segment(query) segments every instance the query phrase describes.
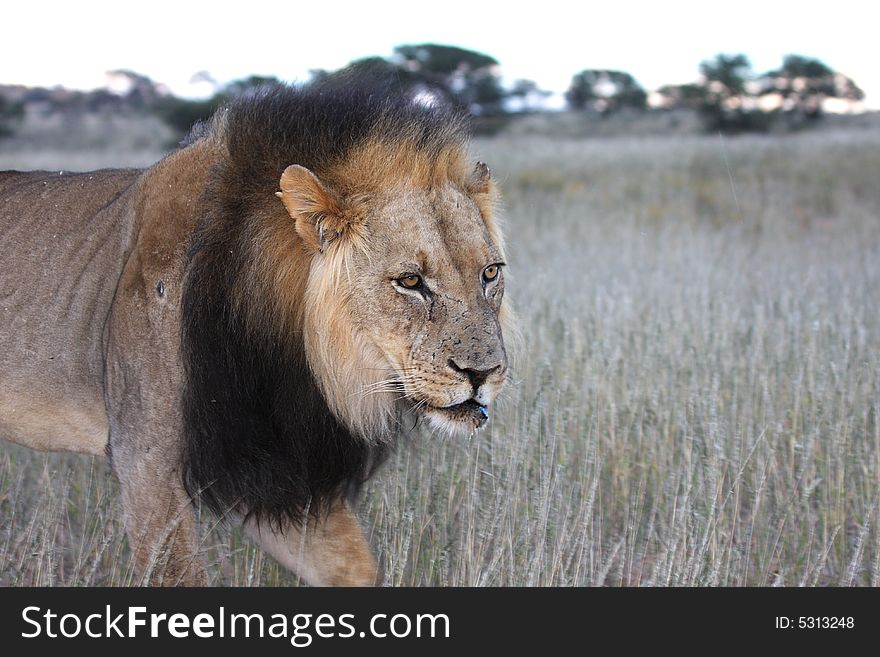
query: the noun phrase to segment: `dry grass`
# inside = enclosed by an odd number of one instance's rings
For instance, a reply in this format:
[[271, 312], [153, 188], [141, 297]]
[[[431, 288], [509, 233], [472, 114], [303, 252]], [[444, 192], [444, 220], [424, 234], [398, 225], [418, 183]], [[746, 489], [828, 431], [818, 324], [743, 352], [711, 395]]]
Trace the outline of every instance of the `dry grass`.
[[[547, 137], [487, 140], [474, 145], [502, 183], [507, 201], [510, 290], [522, 320], [525, 337], [513, 384], [489, 428], [471, 440], [442, 440], [419, 432], [406, 441], [364, 494], [359, 513], [394, 585], [880, 585], [880, 317], [880, 184], [880, 132], [865, 130], [726, 140], [688, 136], [555, 141]], [[0, 450], [0, 584], [117, 584], [133, 582], [111, 477], [103, 463], [86, 458], [38, 454], [9, 445]], [[211, 577], [217, 584], [274, 585], [297, 581], [234, 532], [203, 519]]]

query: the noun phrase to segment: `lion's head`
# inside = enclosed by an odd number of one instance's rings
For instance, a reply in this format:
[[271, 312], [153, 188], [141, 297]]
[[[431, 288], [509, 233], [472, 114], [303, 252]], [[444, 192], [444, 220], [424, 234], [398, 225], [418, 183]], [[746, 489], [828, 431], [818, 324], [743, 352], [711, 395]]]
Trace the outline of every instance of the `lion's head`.
[[[312, 258], [305, 298], [305, 343], [309, 361], [334, 412], [352, 427], [370, 437], [383, 432], [401, 405], [427, 418], [432, 426], [446, 432], [471, 432], [484, 424], [508, 371], [500, 318], [504, 288], [504, 255], [491, 212], [494, 193], [487, 166], [479, 163], [468, 177], [458, 144], [439, 154], [421, 152], [405, 139], [390, 143], [369, 141], [348, 157], [343, 167], [322, 179], [300, 165], [288, 166], [281, 178], [279, 195], [296, 223], [296, 229]], [[368, 168], [370, 176], [359, 173]]]
[[496, 194], [487, 166], [467, 164], [465, 118], [455, 110], [430, 107], [354, 85], [316, 86], [301, 90], [279, 89], [239, 103], [216, 119], [202, 138], [217, 142], [221, 161], [203, 199], [204, 214], [190, 250], [183, 301], [183, 345], [188, 379], [183, 415], [189, 437], [186, 456], [188, 489], [207, 489], [202, 497], [215, 507], [241, 506], [258, 515], [295, 518], [363, 480], [382, 459], [404, 411], [417, 413], [443, 432], [471, 432], [484, 424], [506, 377], [508, 364], [502, 332], [508, 313], [504, 301], [504, 252], [499, 229], [493, 216]]

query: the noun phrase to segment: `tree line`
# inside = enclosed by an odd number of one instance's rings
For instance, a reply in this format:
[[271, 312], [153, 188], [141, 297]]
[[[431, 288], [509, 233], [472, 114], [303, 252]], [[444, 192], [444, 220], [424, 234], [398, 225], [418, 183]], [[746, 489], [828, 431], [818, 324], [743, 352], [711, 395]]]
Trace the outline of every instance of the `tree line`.
[[[715, 132], [766, 131], [781, 125], [788, 128], [804, 126], [821, 117], [826, 98], [860, 101], [865, 96], [855, 82], [814, 58], [797, 55], [786, 56], [778, 69], [756, 75], [744, 54], [721, 54], [699, 64], [699, 77], [694, 83], [663, 86], [654, 93], [649, 105], [649, 94], [629, 72], [604, 69], [584, 69], [574, 75], [564, 97], [569, 110], [602, 117], [621, 112], [690, 110], [698, 113], [706, 130]], [[392, 56], [357, 59], [338, 71], [311, 70], [311, 81], [355, 75], [370, 78], [389, 91], [403, 92], [424, 103], [450, 103], [464, 108], [480, 119], [507, 117], [517, 113], [542, 111], [543, 100], [551, 94], [530, 80], [521, 79], [508, 86], [503, 85], [500, 63], [490, 55], [453, 46], [428, 43], [395, 47]], [[262, 85], [277, 83], [278, 79], [255, 76], [230, 82], [206, 100], [188, 100], [157, 92], [157, 85], [143, 75], [122, 70], [116, 74], [129, 77], [130, 86], [124, 99], [129, 105], [153, 111], [178, 132], [183, 134], [197, 121], [207, 118], [217, 107]], [[0, 134], [22, 116], [21, 105], [0, 96]], [[89, 103], [112, 102], [105, 90], [102, 97], [89, 96]]]

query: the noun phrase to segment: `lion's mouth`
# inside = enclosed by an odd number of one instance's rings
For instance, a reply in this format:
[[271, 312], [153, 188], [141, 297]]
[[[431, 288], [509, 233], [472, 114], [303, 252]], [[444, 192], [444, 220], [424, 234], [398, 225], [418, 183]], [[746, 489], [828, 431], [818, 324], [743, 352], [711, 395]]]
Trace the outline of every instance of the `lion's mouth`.
[[489, 413], [487, 407], [481, 404], [474, 399], [470, 399], [461, 403], [445, 407], [427, 406], [426, 411], [440, 414], [450, 421], [467, 424], [472, 424], [476, 429], [481, 427], [489, 420]]

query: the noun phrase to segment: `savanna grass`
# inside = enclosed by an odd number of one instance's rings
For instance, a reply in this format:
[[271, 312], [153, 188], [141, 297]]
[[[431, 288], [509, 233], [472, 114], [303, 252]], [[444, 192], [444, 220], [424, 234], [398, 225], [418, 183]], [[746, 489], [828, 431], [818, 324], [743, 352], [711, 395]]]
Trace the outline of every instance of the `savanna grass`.
[[[880, 132], [834, 130], [779, 137], [661, 137], [555, 140], [549, 137], [498, 138], [476, 142], [474, 152], [491, 164], [504, 192], [508, 243], [508, 290], [524, 328], [513, 380], [488, 429], [469, 439], [439, 439], [417, 428], [403, 443], [361, 498], [359, 511], [392, 585], [723, 585], [880, 585], [880, 321], [877, 310], [880, 299]], [[102, 461], [84, 457], [44, 455], [4, 444], [0, 450], [0, 583], [8, 585], [135, 584], [112, 479]], [[202, 523], [210, 578], [215, 584], [282, 585], [299, 581], [239, 536], [206, 515]]]

